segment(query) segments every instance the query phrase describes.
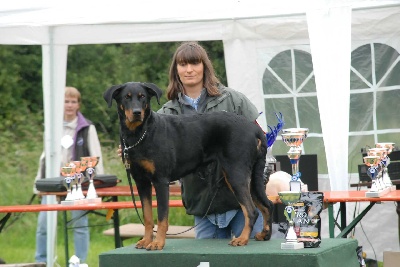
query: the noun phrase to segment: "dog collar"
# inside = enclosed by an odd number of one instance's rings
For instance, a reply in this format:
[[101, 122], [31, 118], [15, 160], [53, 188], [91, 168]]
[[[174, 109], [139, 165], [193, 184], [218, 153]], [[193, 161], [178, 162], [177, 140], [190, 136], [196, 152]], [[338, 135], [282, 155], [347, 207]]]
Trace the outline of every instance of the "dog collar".
[[147, 130], [145, 130], [143, 134], [136, 143], [131, 146], [127, 147], [126, 148], [126, 144], [125, 140], [123, 140], [124, 144], [124, 153], [126, 153], [131, 149], [137, 146], [144, 138], [147, 132]]

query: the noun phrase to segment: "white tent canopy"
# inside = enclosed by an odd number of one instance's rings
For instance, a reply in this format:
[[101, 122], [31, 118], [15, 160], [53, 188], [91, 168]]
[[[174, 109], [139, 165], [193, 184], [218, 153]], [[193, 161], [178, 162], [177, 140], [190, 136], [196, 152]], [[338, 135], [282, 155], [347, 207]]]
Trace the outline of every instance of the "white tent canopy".
[[[149, 0], [145, 1], [44, 1], [16, 0], [3, 3], [0, 7], [0, 45], [43, 45], [43, 86], [45, 110], [45, 144], [47, 176], [52, 177], [59, 175], [61, 129], [68, 46], [80, 44], [97, 44], [118, 43], [219, 40], [223, 41], [229, 86], [246, 94], [263, 115], [259, 119], [261, 126], [267, 130], [266, 113], [276, 112], [266, 107], [267, 100], [278, 96], [265, 92], [263, 76], [266, 69], [271, 69], [269, 63], [282, 50], [294, 51], [300, 49], [312, 55], [313, 73], [315, 77], [316, 92], [307, 94], [317, 98], [321, 131], [311, 131], [309, 136], [321, 139], [327, 170], [331, 190], [348, 190], [348, 161], [349, 147], [356, 148], [349, 145], [350, 63], [352, 50], [363, 44], [384, 42], [400, 52], [398, 23], [400, 19], [400, 0], [362, 0], [334, 1], [282, 0], [278, 1], [234, 0], [203, 1], [195, 3], [180, 0], [162, 1]], [[295, 90], [290, 94], [297, 104], [301, 92]], [[296, 124], [288, 127], [309, 127], [296, 118]], [[49, 227], [55, 227], [55, 216], [49, 216]], [[55, 238], [50, 236], [47, 247], [51, 248]], [[52, 262], [54, 257], [50, 249], [47, 262]], [[277, 79], [285, 84], [275, 72]]]

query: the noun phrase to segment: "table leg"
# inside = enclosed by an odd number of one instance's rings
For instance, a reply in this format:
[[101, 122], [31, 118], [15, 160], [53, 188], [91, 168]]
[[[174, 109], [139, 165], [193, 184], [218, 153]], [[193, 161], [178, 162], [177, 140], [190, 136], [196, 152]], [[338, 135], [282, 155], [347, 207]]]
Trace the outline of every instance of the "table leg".
[[[343, 230], [347, 225], [347, 217], [346, 202], [340, 202], [340, 206], [341, 220], [341, 230]], [[346, 238], [347, 236], [347, 234], [342, 237]]]
[[65, 255], [66, 267], [70, 266], [69, 265], [68, 260], [69, 262], [69, 257], [68, 240], [68, 228], [67, 223], [68, 225], [67, 216], [67, 211], [65, 211], [63, 212], [64, 228], [64, 237]]
[[397, 211], [398, 217], [398, 232], [399, 244], [400, 246], [400, 202], [397, 202], [396, 213]]
[[7, 213], [0, 221], [0, 234], [1, 232], [9, 218], [11, 217], [11, 212]]
[[345, 238], [355, 227], [358, 223], [368, 212], [375, 204], [377, 202], [370, 202], [369, 206], [362, 211], [347, 227], [343, 228], [341, 232], [336, 238]]
[[333, 203], [328, 203], [328, 209], [329, 225], [329, 236], [330, 238], [334, 238], [334, 230], [335, 226], [333, 210]]
[[[122, 243], [122, 241], [120, 236], [120, 232], [119, 225], [120, 227], [119, 218], [119, 213], [118, 209], [115, 209], [113, 214], [114, 232], [115, 244], [115, 248], [119, 248], [123, 246]], [[112, 198], [113, 202], [118, 202], [118, 198], [117, 196], [113, 196]]]

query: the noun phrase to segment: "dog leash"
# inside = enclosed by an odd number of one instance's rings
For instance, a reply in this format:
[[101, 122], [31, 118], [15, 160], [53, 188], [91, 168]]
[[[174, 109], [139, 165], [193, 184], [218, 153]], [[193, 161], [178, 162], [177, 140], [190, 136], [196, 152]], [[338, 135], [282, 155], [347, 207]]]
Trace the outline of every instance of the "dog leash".
[[[143, 220], [142, 219], [139, 213], [138, 209], [136, 205], [134, 192], [133, 189], [132, 179], [130, 173], [130, 164], [128, 161], [128, 155], [127, 153], [130, 148], [132, 148], [132, 145], [131, 147], [124, 149], [123, 156], [124, 154], [123, 161], [125, 168], [130, 189], [131, 193], [132, 202], [133, 202], [135, 210], [139, 219], [143, 226], [144, 226]], [[202, 219], [206, 218], [209, 211], [218, 191], [218, 186], [217, 189], [212, 199], [211, 200], [206, 212]], [[184, 231], [177, 233], [170, 234], [166, 234], [167, 236], [178, 235], [185, 233], [195, 228], [199, 223]], [[157, 233], [157, 231], [153, 230], [154, 233]], [[124, 141], [124, 145], [125, 147], [125, 143]], [[139, 143], [138, 141], [136, 145]]]
[[144, 224], [140, 215], [138, 211], [138, 209], [136, 205], [135, 197], [133, 189], [132, 180], [130, 173], [130, 164], [128, 161], [127, 154], [127, 150], [126, 152], [124, 148], [124, 154], [123, 161], [125, 168], [128, 180], [129, 186], [130, 188], [132, 201], [134, 205], [135, 210], [139, 219], [142, 224], [143, 226]]

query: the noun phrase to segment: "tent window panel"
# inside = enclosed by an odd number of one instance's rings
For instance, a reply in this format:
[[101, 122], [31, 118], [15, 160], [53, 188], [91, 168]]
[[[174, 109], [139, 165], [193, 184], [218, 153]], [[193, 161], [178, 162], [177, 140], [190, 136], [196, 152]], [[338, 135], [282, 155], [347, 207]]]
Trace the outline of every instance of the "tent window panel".
[[297, 100], [298, 109], [299, 113], [299, 119], [300, 127], [302, 127], [309, 128], [310, 132], [317, 133], [322, 133], [321, 123], [320, 120], [318, 104], [317, 97], [299, 97]]
[[351, 90], [356, 89], [369, 89], [370, 87], [365, 81], [360, 78], [360, 76], [352, 71], [351, 70], [350, 77]]
[[[367, 80], [368, 83], [373, 84], [372, 79], [372, 70], [371, 51], [371, 47], [370, 43], [365, 45], [361, 46], [354, 50], [351, 54], [351, 65], [361, 76], [362, 77]], [[351, 87], [354, 88], [361, 89], [366, 87], [361, 85], [365, 82], [362, 82], [360, 77], [352, 77], [354, 76], [352, 75], [351, 75], [352, 80], [351, 81]], [[357, 78], [360, 80], [358, 81], [357, 82]]]
[[272, 94], [284, 94], [288, 93], [288, 91], [282, 83], [267, 69], [266, 69], [263, 76], [262, 83], [263, 88], [263, 92], [265, 95]]
[[384, 134], [378, 134], [378, 142], [390, 142], [395, 143], [395, 150], [399, 150], [400, 144], [400, 137], [399, 133], [388, 133]]
[[266, 120], [268, 125], [273, 126], [277, 124], [277, 119], [275, 115], [275, 113], [277, 113], [281, 112], [284, 118], [285, 124], [284, 128], [285, 127], [289, 128], [294, 127], [296, 127], [296, 122], [293, 98], [277, 98], [273, 99], [265, 99], [265, 112]]
[[364, 93], [360, 94], [350, 94], [350, 106], [349, 125], [349, 129], [351, 132], [356, 131], [366, 131], [373, 130], [373, 93]]
[[393, 67], [393, 69], [387, 73], [387, 75], [382, 81], [380, 85], [380, 87], [398, 86], [399, 90], [400, 88], [400, 57], [399, 55], [399, 59]]
[[[390, 68], [394, 65], [396, 61], [399, 57], [399, 53], [393, 48], [387, 45], [378, 43], [373, 44], [375, 54], [374, 58], [375, 62], [376, 82], [380, 82], [382, 79], [387, 73]], [[394, 84], [391, 85], [399, 85], [400, 83], [398, 82]], [[397, 71], [397, 75], [399, 74]]]
[[400, 97], [400, 90], [393, 90], [391, 91], [387, 91], [377, 92], [376, 96], [377, 102], [376, 100], [377, 106], [376, 116], [377, 122], [377, 130], [388, 129], [393, 129], [400, 128], [399, 118], [399, 114], [392, 109], [399, 105]]
[[292, 88], [293, 81], [292, 76], [292, 58], [290, 49], [277, 54], [273, 59], [269, 62], [268, 67], [264, 72], [262, 81], [264, 94], [284, 94], [288, 93], [288, 88]]
[[[328, 173], [327, 166], [325, 150], [323, 139], [322, 137], [308, 137], [303, 143], [303, 153], [306, 154], [317, 154], [318, 156], [318, 173]], [[300, 159], [301, 161], [301, 156]]]
[[316, 92], [315, 79], [314, 81], [313, 68], [311, 54], [305, 51], [299, 50], [294, 50], [294, 60], [295, 66], [296, 82], [295, 86], [299, 92]]
[[312, 76], [310, 76], [304, 81], [305, 83], [301, 85], [301, 93], [305, 93], [314, 92], [316, 93], [316, 89], [315, 78], [314, 74], [309, 74]]
[[358, 164], [363, 164], [363, 157], [361, 151], [362, 148], [367, 149], [374, 147], [375, 147], [374, 140], [374, 136], [372, 135], [359, 135], [355, 136], [349, 136], [349, 161], [348, 163], [349, 173], [357, 173], [358, 171]]

